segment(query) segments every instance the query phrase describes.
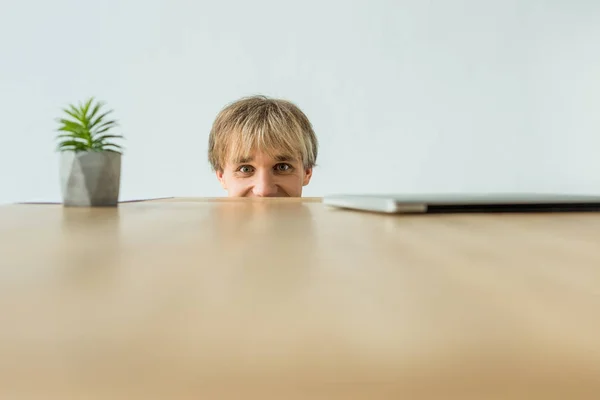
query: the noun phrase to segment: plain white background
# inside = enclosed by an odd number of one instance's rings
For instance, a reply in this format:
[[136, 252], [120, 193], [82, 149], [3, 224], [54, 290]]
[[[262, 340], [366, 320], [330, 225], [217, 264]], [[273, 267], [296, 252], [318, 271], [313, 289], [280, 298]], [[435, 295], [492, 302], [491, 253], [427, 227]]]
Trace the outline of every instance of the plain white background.
[[64, 105], [94, 96], [109, 103], [127, 138], [122, 180], [122, 199], [174, 196], [224, 196], [206, 160], [207, 138], [213, 118], [225, 104], [245, 95], [262, 94], [293, 100], [309, 115], [321, 142], [318, 166], [304, 195], [313, 196], [344, 192], [464, 192], [483, 191], [600, 193], [600, 3], [596, 0], [364, 0], [247, 1], [125, 0], [0, 0], [0, 203], [19, 201], [59, 201], [58, 157], [54, 150], [55, 121]]

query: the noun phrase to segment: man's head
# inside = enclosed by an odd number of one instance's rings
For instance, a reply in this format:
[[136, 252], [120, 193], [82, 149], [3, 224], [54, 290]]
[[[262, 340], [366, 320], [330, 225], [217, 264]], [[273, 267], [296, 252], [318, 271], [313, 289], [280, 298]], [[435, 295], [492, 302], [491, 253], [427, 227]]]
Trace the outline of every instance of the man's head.
[[220, 182], [230, 197], [301, 197], [302, 188], [309, 183], [317, 157], [318, 143], [310, 122], [304, 113], [296, 106], [288, 101], [268, 98], [264, 96], [255, 96], [241, 99], [225, 107], [218, 115], [214, 122], [209, 138], [209, 160]]

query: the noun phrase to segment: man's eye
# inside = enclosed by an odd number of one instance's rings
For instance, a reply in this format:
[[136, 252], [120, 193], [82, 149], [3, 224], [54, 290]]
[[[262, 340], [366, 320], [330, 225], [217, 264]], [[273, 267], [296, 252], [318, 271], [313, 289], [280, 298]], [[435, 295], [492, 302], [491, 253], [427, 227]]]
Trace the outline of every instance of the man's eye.
[[238, 168], [238, 171], [244, 173], [249, 173], [253, 172], [253, 167], [246, 165]]
[[279, 172], [286, 172], [291, 170], [292, 169], [291, 165], [290, 165], [286, 163], [280, 163], [275, 166], [275, 169]]

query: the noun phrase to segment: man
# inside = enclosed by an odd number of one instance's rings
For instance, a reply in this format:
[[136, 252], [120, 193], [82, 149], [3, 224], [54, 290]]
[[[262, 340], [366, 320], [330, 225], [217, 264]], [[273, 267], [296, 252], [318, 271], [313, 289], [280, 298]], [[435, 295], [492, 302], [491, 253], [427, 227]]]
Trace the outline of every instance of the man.
[[300, 109], [289, 101], [269, 98], [265, 96], [254, 96], [241, 99], [225, 107], [216, 118], [210, 133], [208, 158], [219, 181], [230, 197], [300, 197], [303, 189], [310, 181], [317, 157], [318, 143], [310, 121]]

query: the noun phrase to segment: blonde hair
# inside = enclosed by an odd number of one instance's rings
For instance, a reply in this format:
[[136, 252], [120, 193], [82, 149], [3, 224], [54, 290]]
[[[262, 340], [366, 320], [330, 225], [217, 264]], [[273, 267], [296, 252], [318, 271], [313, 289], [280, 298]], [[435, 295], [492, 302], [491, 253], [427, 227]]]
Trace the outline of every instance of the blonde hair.
[[215, 171], [222, 171], [229, 156], [238, 159], [248, 158], [252, 151], [259, 149], [272, 157], [285, 156], [301, 159], [305, 168], [311, 168], [315, 166], [318, 149], [318, 142], [311, 124], [306, 115], [294, 104], [288, 101], [279, 99], [272, 99], [265, 96], [254, 96], [244, 98], [227, 105], [217, 116], [210, 131], [208, 157], [212, 167]]

